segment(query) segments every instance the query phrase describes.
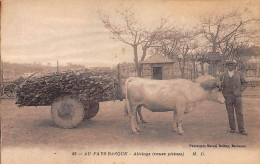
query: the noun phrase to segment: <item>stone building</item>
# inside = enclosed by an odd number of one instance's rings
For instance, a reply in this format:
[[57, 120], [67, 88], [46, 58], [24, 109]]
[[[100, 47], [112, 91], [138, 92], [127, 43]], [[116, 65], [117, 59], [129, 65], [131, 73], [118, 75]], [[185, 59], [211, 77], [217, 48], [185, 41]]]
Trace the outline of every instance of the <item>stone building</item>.
[[246, 77], [260, 77], [260, 47], [254, 47], [252, 52], [248, 60], [247, 61], [246, 73]]
[[153, 79], [162, 80], [172, 79], [174, 76], [174, 69], [173, 65], [175, 62], [164, 56], [157, 54], [154, 55], [149, 57], [143, 61], [141, 63], [142, 73], [142, 77], [145, 78]]

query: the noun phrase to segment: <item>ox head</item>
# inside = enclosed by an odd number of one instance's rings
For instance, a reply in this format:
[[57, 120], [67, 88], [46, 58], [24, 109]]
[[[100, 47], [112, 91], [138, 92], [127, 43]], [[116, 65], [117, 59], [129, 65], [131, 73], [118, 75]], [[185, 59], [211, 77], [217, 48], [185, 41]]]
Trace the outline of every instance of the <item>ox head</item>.
[[200, 86], [205, 90], [208, 92], [208, 100], [216, 102], [223, 104], [225, 101], [225, 100], [222, 94], [221, 89], [221, 84], [220, 80], [211, 76], [201, 76], [195, 80], [196, 83], [200, 83]]

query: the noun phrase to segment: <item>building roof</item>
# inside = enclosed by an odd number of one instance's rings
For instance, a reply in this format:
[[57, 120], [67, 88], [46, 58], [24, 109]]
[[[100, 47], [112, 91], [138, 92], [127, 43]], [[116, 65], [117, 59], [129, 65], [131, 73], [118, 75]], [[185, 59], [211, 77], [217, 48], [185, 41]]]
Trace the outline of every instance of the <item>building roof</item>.
[[143, 64], [149, 64], [164, 63], [172, 63], [176, 62], [164, 56], [157, 54], [154, 55], [149, 57], [140, 63]]

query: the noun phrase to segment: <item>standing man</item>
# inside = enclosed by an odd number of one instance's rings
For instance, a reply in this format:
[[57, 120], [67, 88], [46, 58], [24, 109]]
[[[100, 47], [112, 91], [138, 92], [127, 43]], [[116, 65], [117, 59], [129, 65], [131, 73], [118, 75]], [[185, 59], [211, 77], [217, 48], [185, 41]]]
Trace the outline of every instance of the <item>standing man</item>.
[[237, 65], [236, 61], [232, 60], [228, 60], [226, 63], [226, 68], [227, 66], [228, 71], [224, 72], [220, 77], [220, 79], [222, 83], [222, 91], [223, 95], [225, 98], [225, 103], [228, 115], [230, 129], [230, 133], [235, 133], [235, 129], [236, 129], [235, 123], [234, 110], [235, 110], [237, 121], [239, 134], [240, 133], [243, 135], [247, 135], [247, 134], [244, 129], [243, 113], [242, 108], [242, 93], [246, 88], [247, 83], [243, 75], [240, 71], [236, 70], [236, 65]]

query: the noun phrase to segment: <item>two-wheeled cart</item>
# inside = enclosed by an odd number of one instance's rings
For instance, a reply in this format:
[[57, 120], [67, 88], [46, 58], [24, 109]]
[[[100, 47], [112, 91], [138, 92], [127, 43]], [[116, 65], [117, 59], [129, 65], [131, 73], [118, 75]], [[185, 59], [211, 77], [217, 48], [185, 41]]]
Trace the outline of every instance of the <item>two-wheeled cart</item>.
[[[57, 74], [51, 77], [52, 79], [49, 77], [38, 79], [37, 83], [36, 81], [25, 83], [25, 86], [18, 90], [18, 99], [16, 103], [19, 107], [28, 106], [51, 106], [51, 114], [54, 121], [59, 127], [66, 128], [73, 128], [77, 126], [85, 119], [90, 119], [96, 116], [99, 110], [99, 102], [119, 100], [122, 100], [121, 86], [121, 82], [119, 72], [112, 77], [107, 79], [103, 79], [101, 74], [98, 76], [90, 76], [83, 78], [72, 73], [68, 74]], [[54, 82], [49, 80], [57, 80]], [[30, 91], [26, 90], [30, 89]], [[50, 85], [52, 86], [45, 86]]]

